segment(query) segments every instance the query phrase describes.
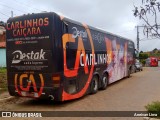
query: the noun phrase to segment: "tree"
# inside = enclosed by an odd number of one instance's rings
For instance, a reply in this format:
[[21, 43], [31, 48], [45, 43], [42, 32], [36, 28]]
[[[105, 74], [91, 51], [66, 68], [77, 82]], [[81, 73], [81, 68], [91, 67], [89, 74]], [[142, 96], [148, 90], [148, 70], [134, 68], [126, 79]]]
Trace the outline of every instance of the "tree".
[[5, 27], [5, 23], [2, 21], [0, 21], [0, 26], [1, 26]]
[[[133, 7], [136, 8], [132, 11], [134, 11], [134, 15], [135, 17], [139, 17], [139, 19], [144, 21], [145, 24], [144, 25], [143, 33], [146, 35], [146, 33], [148, 38], [149, 35], [153, 36], [160, 37], [160, 29], [159, 31], [160, 26], [159, 23], [160, 23], [157, 17], [158, 17], [158, 13], [160, 12], [160, 2], [159, 2], [156, 0], [142, 0], [142, 5], [138, 7], [136, 6]], [[152, 17], [152, 19], [149, 18]]]
[[140, 53], [143, 53], [143, 51], [140, 51]]
[[154, 50], [153, 48], [153, 53], [157, 53], [158, 51], [158, 49], [156, 47]]
[[139, 59], [147, 59], [148, 58], [148, 54], [142, 53], [139, 54]]

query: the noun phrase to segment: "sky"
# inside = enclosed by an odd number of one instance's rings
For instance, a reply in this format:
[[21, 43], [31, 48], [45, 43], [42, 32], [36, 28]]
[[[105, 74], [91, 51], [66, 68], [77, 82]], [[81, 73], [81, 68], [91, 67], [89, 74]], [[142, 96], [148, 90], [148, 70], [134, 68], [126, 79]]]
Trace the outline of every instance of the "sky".
[[[138, 18], [133, 16], [133, 13], [134, 5], [139, 6], [141, 5], [141, 0], [2, 0], [4, 1], [0, 1], [0, 21], [2, 21], [6, 22], [9, 17], [11, 17], [11, 11], [13, 11], [13, 17], [25, 14], [32, 13], [37, 13], [45, 11], [50, 12], [55, 12], [77, 21], [85, 23], [91, 26], [99, 28], [104, 30], [121, 36], [130, 39], [134, 42], [136, 46], [137, 42], [136, 43], [137, 36], [137, 31], [135, 26], [145, 24]], [[158, 39], [147, 39], [143, 34], [143, 28], [139, 29], [140, 35], [140, 51], [148, 51], [152, 50], [156, 48], [160, 49], [160, 40]], [[152, 16], [150, 19], [152, 20]]]

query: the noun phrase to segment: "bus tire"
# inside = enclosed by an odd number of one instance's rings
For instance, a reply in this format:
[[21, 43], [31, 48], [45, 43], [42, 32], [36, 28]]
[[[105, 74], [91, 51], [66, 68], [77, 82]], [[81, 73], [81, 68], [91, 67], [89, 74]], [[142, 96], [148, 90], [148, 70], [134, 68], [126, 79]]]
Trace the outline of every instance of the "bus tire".
[[134, 68], [134, 72], [136, 73], [137, 72], [137, 68], [135, 66]]
[[131, 72], [131, 71], [132, 70], [128, 69], [128, 76], [127, 76], [129, 79]]
[[108, 84], [108, 75], [105, 73], [102, 78], [102, 85], [101, 89], [104, 90], [107, 88]]
[[90, 86], [91, 90], [90, 88], [90, 93], [93, 94], [97, 93], [98, 89], [98, 77], [97, 76], [93, 76], [91, 83], [91, 88]]

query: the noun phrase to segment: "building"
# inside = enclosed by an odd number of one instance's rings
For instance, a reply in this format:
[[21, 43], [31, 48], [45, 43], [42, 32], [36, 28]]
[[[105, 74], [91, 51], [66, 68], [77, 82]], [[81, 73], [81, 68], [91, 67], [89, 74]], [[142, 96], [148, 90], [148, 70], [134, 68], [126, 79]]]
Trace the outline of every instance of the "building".
[[0, 67], [6, 67], [6, 30], [4, 26], [4, 24], [0, 24]]

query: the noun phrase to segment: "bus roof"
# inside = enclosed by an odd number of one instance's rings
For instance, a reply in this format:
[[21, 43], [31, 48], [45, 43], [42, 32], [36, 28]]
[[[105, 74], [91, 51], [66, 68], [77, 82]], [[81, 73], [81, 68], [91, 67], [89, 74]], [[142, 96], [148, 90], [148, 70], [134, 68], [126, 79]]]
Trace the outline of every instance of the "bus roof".
[[[110, 32], [104, 30], [100, 28], [94, 27], [91, 26], [87, 24], [90, 29], [94, 30], [107, 34], [113, 35], [113, 36], [121, 38], [129, 41], [133, 42], [133, 41], [127, 38], [123, 37], [119, 35], [114, 34]], [[78, 25], [81, 25], [82, 23], [71, 19], [66, 17], [63, 17], [63, 21], [67, 21]], [[60, 14], [59, 16], [61, 16]]]

